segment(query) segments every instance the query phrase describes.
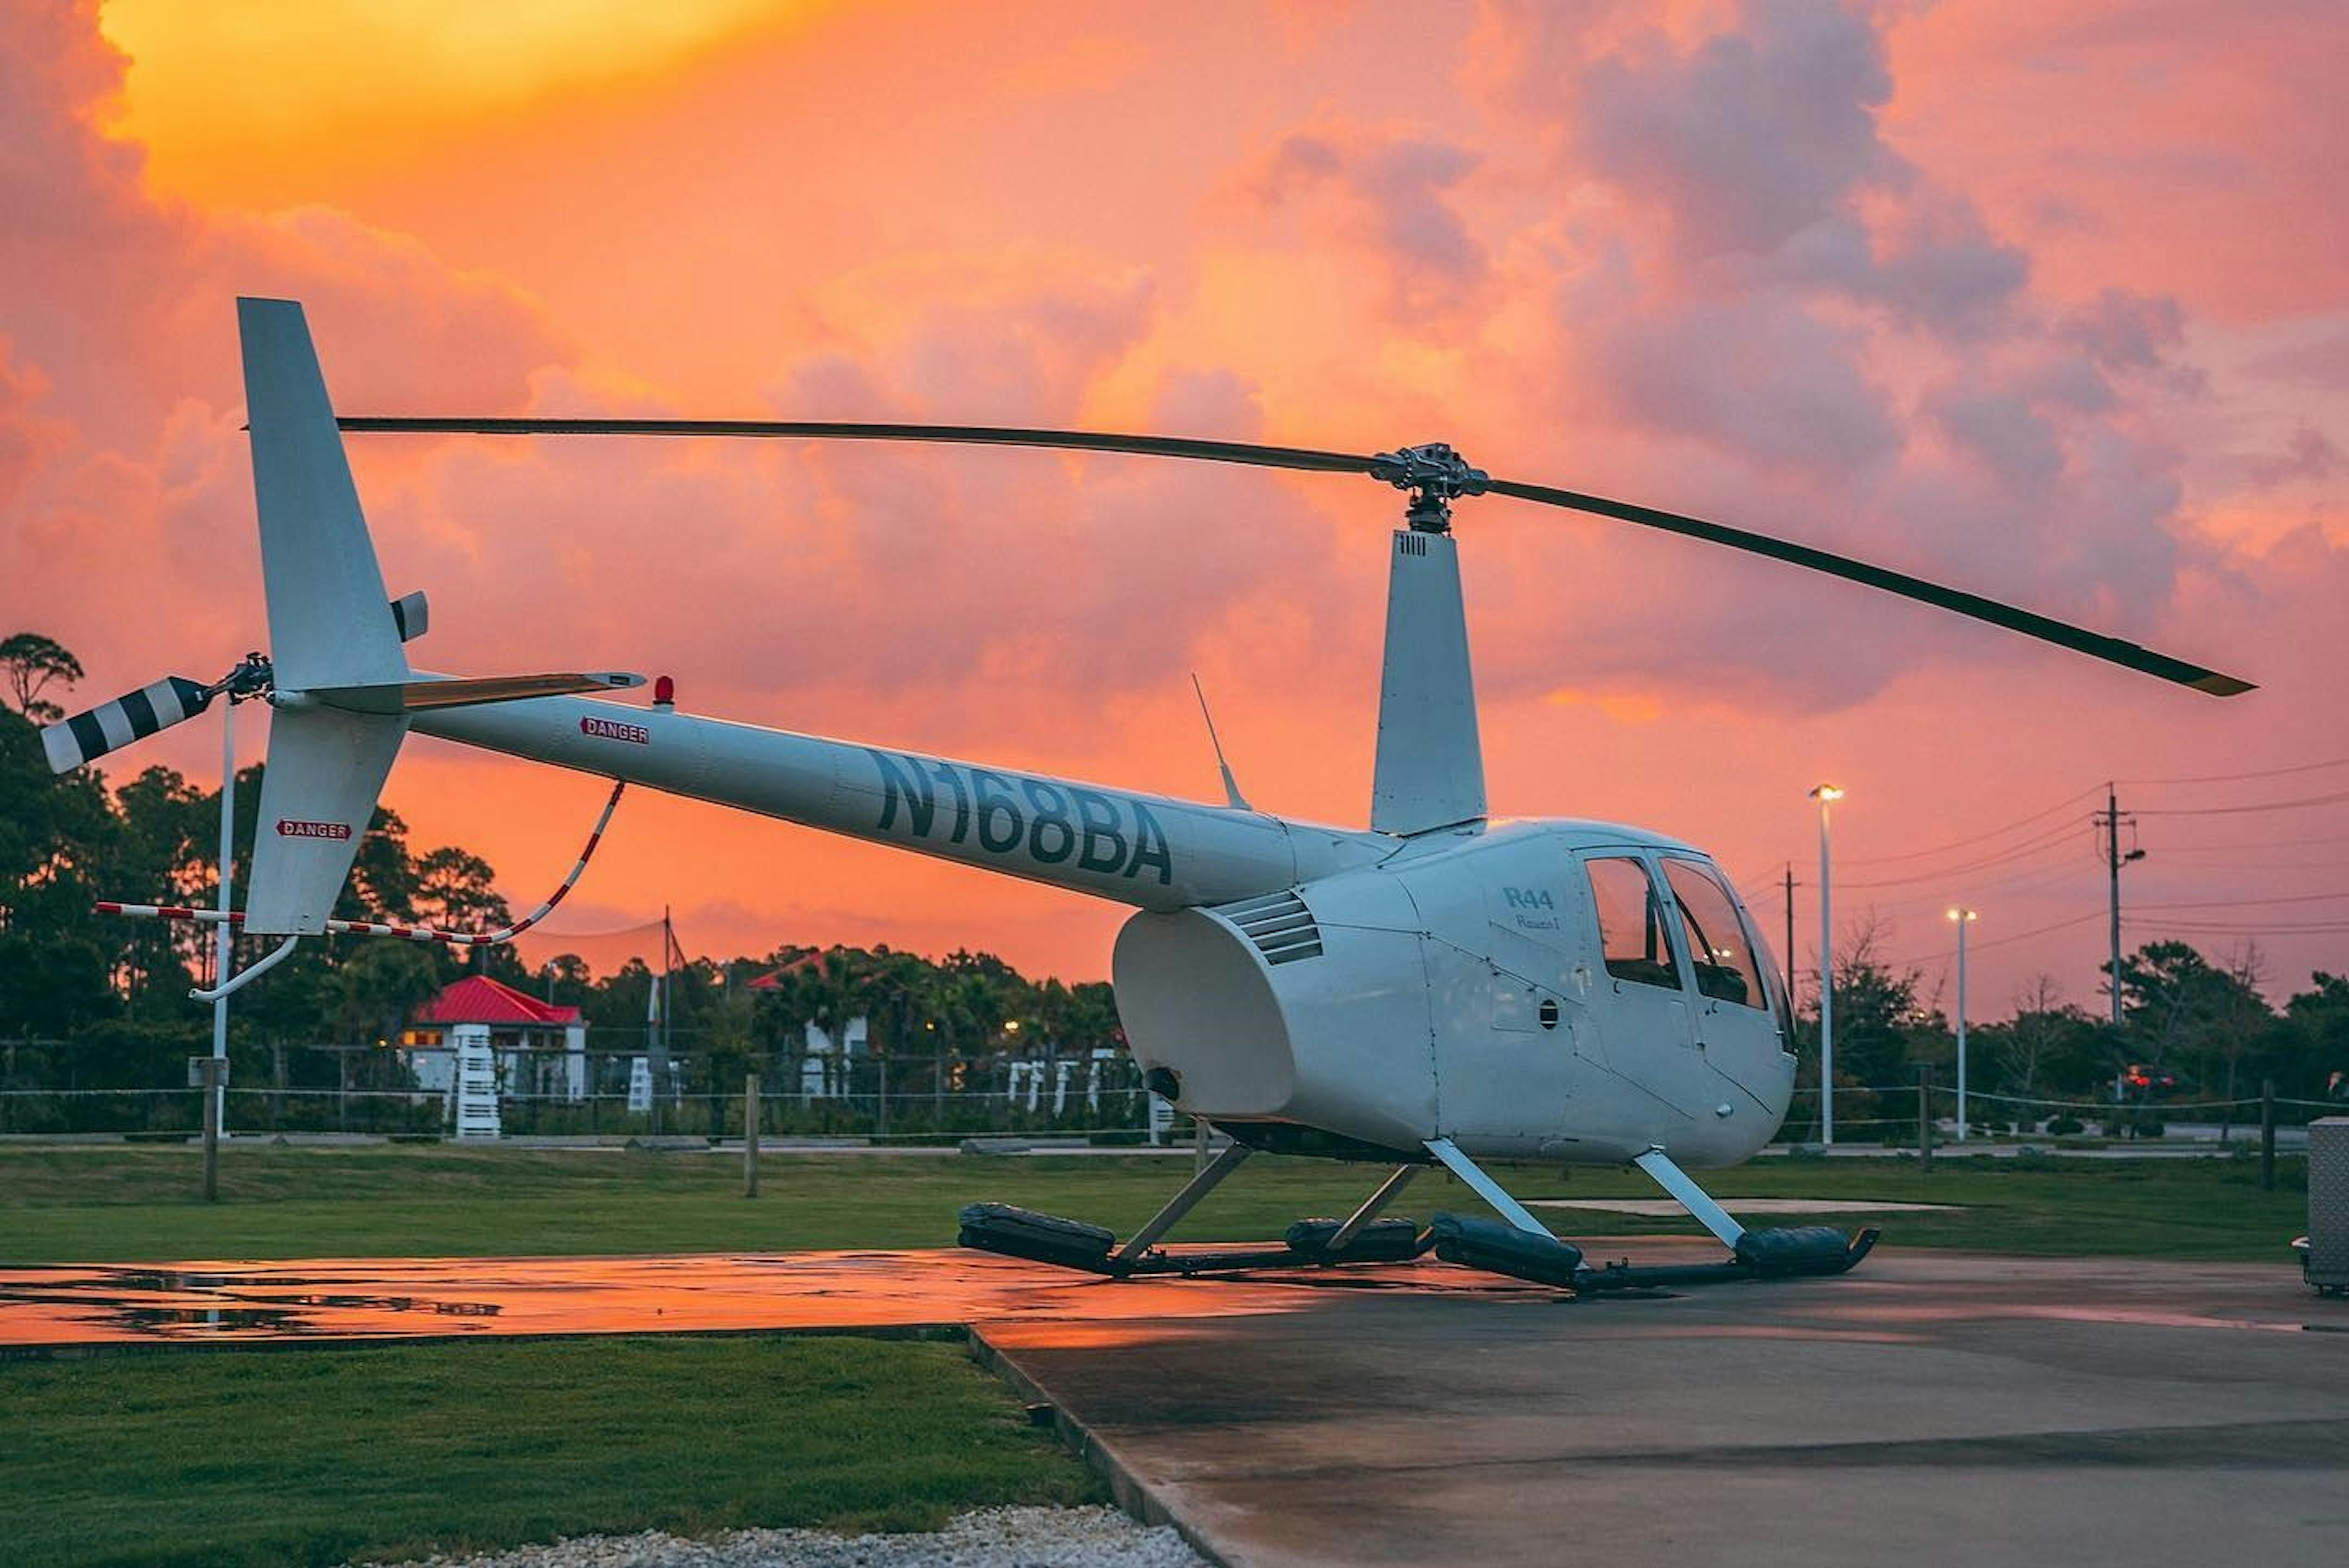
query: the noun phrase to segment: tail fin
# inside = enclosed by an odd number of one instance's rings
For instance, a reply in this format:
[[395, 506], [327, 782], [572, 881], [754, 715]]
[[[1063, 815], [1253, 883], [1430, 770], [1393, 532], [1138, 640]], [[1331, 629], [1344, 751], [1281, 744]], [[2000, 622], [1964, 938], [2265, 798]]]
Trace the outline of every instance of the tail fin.
[[323, 932], [409, 723], [405, 716], [302, 705], [302, 692], [407, 681], [410, 672], [301, 306], [296, 302], [240, 298], [238, 309], [272, 655], [277, 686], [244, 929], [254, 934]]
[[297, 302], [240, 298], [238, 310], [272, 656], [279, 691], [400, 681], [409, 674], [398, 628], [368, 535], [302, 307]]

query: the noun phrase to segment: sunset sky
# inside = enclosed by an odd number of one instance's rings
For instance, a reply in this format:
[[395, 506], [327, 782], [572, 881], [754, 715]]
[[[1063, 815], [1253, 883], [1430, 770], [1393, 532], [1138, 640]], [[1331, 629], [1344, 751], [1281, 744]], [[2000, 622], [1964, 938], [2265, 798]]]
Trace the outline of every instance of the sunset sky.
[[[1494, 810], [1635, 821], [1715, 851], [1779, 941], [1782, 867], [1795, 866], [1799, 962], [1816, 963], [1816, 782], [1836, 780], [1838, 927], [1865, 923], [1948, 1004], [1949, 904], [1979, 908], [1971, 1010], [2001, 1017], [2038, 974], [2097, 1010], [2105, 876], [2087, 817], [2113, 777], [2138, 817], [2127, 944], [2178, 934], [2222, 961], [2256, 940], [2274, 996], [2349, 966], [2349, 6], [2275, 3], [1036, 5], [562, 0], [459, 7], [425, 0], [5, 0], [0, 54], [0, 631], [38, 629], [80, 655], [93, 702], [171, 671], [209, 680], [264, 637], [232, 299], [242, 293], [305, 300], [340, 411], [872, 419], [1137, 429], [1361, 452], [1444, 439], [1496, 474], [1629, 498], [1806, 541], [2091, 625], [2261, 683], [2223, 702], [1791, 567], [1496, 499], [1458, 512]], [[355, 437], [350, 446], [391, 591], [429, 590], [434, 629], [411, 655], [450, 673], [595, 667], [674, 674], [689, 710], [1169, 793], [1220, 798], [1187, 675], [1198, 671], [1244, 789], [1267, 810], [1353, 825], [1367, 815], [1391, 493], [1359, 480], [1013, 452]], [[634, 794], [562, 923], [588, 932], [675, 911], [688, 950], [722, 956], [791, 941], [994, 950], [1029, 971], [1101, 978], [1122, 909], [707, 806]], [[414, 740], [386, 793], [419, 842], [478, 849], [524, 908], [566, 870], [604, 792], [595, 782]], [[218, 728], [200, 721], [118, 761], [216, 777]]]

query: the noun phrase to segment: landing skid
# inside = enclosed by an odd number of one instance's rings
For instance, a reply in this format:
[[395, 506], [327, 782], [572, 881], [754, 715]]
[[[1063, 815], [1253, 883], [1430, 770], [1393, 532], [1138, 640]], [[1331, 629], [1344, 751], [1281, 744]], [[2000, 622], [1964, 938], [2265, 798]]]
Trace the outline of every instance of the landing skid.
[[1831, 1276], [1847, 1272], [1871, 1251], [1880, 1233], [1872, 1227], [1851, 1236], [1825, 1225], [1752, 1231], [1741, 1226], [1657, 1147], [1632, 1161], [1731, 1249], [1731, 1258], [1713, 1264], [1633, 1266], [1627, 1260], [1590, 1266], [1581, 1249], [1557, 1237], [1447, 1138], [1428, 1141], [1427, 1151], [1506, 1218], [1506, 1222], [1438, 1212], [1423, 1231], [1407, 1219], [1378, 1217], [1424, 1167], [1400, 1166], [1349, 1218], [1303, 1220], [1288, 1227], [1283, 1246], [1170, 1252], [1156, 1245], [1183, 1217], [1250, 1156], [1248, 1147], [1236, 1143], [1197, 1174], [1122, 1247], [1112, 1230], [999, 1203], [975, 1203], [961, 1210], [959, 1241], [963, 1246], [1112, 1278], [1219, 1274], [1254, 1271], [1409, 1262], [1431, 1251], [1443, 1262], [1580, 1293], [1682, 1287], [1737, 1281]]

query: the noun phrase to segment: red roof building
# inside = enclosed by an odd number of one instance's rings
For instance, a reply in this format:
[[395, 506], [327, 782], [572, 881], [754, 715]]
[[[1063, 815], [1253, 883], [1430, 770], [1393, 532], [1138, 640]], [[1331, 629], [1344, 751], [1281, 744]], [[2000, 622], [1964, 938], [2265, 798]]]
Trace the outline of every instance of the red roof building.
[[586, 1094], [589, 1083], [585, 1022], [578, 1007], [553, 1005], [484, 975], [472, 974], [449, 985], [413, 1012], [400, 1038], [406, 1061], [424, 1090], [447, 1091], [454, 1084], [456, 1053], [470, 1041], [487, 1046], [494, 1054], [498, 1085], [502, 1093], [575, 1101]]
[[503, 1027], [537, 1027], [559, 1028], [582, 1022], [580, 1009], [547, 1003], [484, 975], [469, 975], [447, 987], [413, 1014], [410, 1023], [418, 1026], [444, 1026], [469, 1023]]

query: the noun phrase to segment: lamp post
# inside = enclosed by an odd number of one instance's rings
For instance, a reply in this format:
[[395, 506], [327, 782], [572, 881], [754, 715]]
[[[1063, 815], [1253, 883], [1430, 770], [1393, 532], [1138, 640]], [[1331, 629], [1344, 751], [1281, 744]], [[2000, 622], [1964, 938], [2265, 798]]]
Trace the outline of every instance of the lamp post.
[[1956, 1051], [1956, 1115], [1958, 1141], [1965, 1141], [1968, 1127], [1966, 1027], [1967, 928], [1978, 918], [1978, 911], [1962, 907], [1948, 909], [1947, 918], [1956, 924], [1958, 935], [1957, 958], [1955, 1038]]
[[1830, 841], [1830, 804], [1843, 797], [1844, 790], [1825, 782], [1808, 793], [1819, 805], [1820, 901], [1821, 940], [1820, 947], [1821, 1142], [1830, 1147], [1834, 1141], [1833, 1104], [1833, 1057]]

